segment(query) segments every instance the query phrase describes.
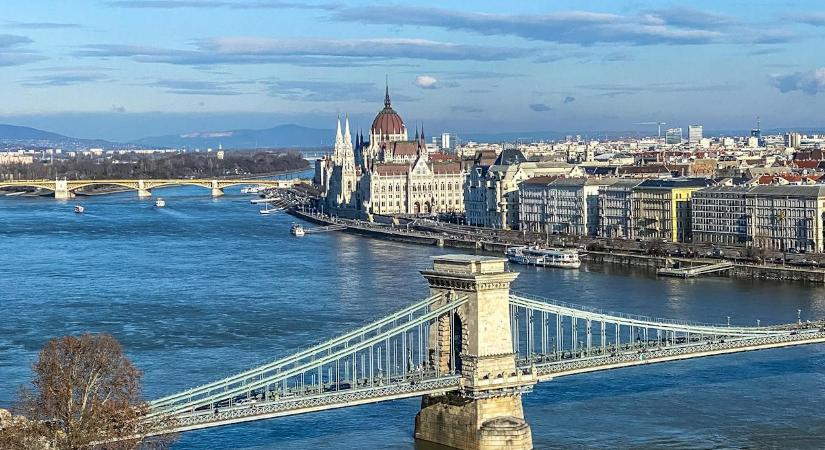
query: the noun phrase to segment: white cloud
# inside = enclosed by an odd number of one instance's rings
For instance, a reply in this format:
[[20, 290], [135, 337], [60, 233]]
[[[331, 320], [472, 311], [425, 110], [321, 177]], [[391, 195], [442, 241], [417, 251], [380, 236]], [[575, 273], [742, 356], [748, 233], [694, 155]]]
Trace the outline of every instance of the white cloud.
[[798, 90], [811, 95], [817, 94], [821, 92], [825, 92], [825, 67], [805, 72], [797, 72], [789, 74], [779, 75], [774, 75], [771, 79], [771, 83], [783, 93], [791, 92]]
[[427, 75], [421, 75], [416, 77], [415, 85], [423, 89], [435, 89], [439, 87], [438, 80], [434, 77]]

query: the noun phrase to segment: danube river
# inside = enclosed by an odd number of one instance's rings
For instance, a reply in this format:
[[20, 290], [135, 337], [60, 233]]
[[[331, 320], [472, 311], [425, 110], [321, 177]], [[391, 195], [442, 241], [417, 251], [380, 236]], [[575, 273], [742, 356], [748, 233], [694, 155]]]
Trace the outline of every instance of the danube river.
[[[291, 352], [390, 313], [426, 295], [425, 281], [417, 272], [429, 265], [431, 256], [452, 250], [385, 242], [332, 232], [295, 238], [288, 231], [293, 219], [285, 215], [262, 216], [236, 188], [217, 200], [199, 188], [175, 188], [155, 191], [168, 201], [167, 209], [155, 209], [152, 202], [124, 193], [60, 203], [52, 199], [0, 197], [0, 315], [0, 407], [10, 406], [18, 386], [31, 378], [29, 366], [47, 338], [88, 331], [112, 333], [144, 373], [145, 395], [152, 398], [207, 382]], [[655, 365], [577, 376], [541, 384], [523, 400], [536, 448], [789, 448], [820, 447], [825, 440], [825, 346], [810, 346]], [[804, 317], [825, 317], [825, 288], [797, 284], [712, 278], [692, 280], [664, 279], [623, 268], [591, 266], [575, 271], [515, 267], [520, 273], [515, 289], [571, 302], [625, 312], [723, 323], [728, 315], [735, 324], [791, 322], [801, 308]], [[359, 448], [414, 449], [413, 426], [419, 400], [411, 399], [314, 414], [283, 418], [184, 434], [174, 449], [320, 449]], [[86, 205], [86, 215], [73, 214], [73, 203]]]

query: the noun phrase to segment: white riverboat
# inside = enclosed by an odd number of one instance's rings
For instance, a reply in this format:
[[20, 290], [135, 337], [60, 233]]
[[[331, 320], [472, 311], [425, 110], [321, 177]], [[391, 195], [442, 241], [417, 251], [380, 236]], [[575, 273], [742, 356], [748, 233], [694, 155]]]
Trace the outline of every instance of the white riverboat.
[[78, 214], [82, 214], [85, 212], [85, 208], [81, 205], [75, 205], [74, 208], [74, 212]]
[[273, 208], [269, 208], [269, 204], [265, 202], [264, 207], [265, 208], [258, 211], [262, 215], [269, 215], [274, 213], [278, 211], [277, 209]]
[[578, 269], [581, 264], [578, 251], [574, 249], [559, 249], [551, 248], [547, 249], [536, 246], [521, 246], [508, 248], [506, 252], [509, 261], [518, 264], [539, 266], [546, 267]]
[[296, 223], [294, 224], [293, 224], [291, 228], [290, 233], [295, 236], [300, 237], [305, 235], [305, 231], [302, 225]]
[[155, 207], [160, 208], [162, 208], [166, 206], [166, 203], [164, 199], [162, 198], [158, 198], [155, 202]]
[[266, 189], [266, 186], [262, 186], [258, 185], [259, 186], [251, 186], [242, 188], [240, 192], [243, 194], [258, 194], [265, 189]]

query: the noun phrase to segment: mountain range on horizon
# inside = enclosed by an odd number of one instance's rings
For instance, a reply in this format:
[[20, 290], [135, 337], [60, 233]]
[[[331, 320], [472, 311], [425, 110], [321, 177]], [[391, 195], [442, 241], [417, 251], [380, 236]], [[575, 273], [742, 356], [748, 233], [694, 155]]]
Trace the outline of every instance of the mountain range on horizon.
[[[6, 144], [15, 144], [41, 148], [57, 147], [67, 149], [93, 148], [116, 149], [158, 148], [213, 149], [294, 148], [331, 148], [335, 130], [314, 128], [293, 124], [286, 124], [264, 129], [243, 129], [220, 131], [201, 131], [178, 134], [148, 137], [125, 143], [121, 143], [98, 139], [88, 139], [76, 138], [57, 133], [24, 126], [0, 124], [0, 142]], [[570, 135], [578, 135], [591, 139], [607, 139], [646, 135], [638, 131], [578, 131], [568, 132], [546, 131], [488, 133], [469, 133], [453, 136], [462, 142], [472, 141], [481, 142], [526, 142], [542, 140], [558, 140]], [[793, 129], [778, 129], [762, 130], [767, 134], [779, 134], [789, 131], [797, 131], [805, 133], [822, 133], [825, 129], [816, 128]], [[705, 131], [705, 136], [743, 136], [747, 134], [747, 130]]]

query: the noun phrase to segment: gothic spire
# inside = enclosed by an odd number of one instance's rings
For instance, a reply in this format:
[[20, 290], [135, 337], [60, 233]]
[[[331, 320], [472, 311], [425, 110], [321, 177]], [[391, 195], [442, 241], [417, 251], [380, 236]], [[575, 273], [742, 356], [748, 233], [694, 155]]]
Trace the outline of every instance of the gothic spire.
[[385, 108], [391, 108], [391, 104], [390, 99], [388, 85], [388, 76], [386, 81], [385, 88], [385, 101], [384, 99]]
[[348, 114], [345, 119], [345, 127], [344, 140], [347, 142], [351, 143], [352, 141], [351, 136], [349, 123], [348, 118]]

